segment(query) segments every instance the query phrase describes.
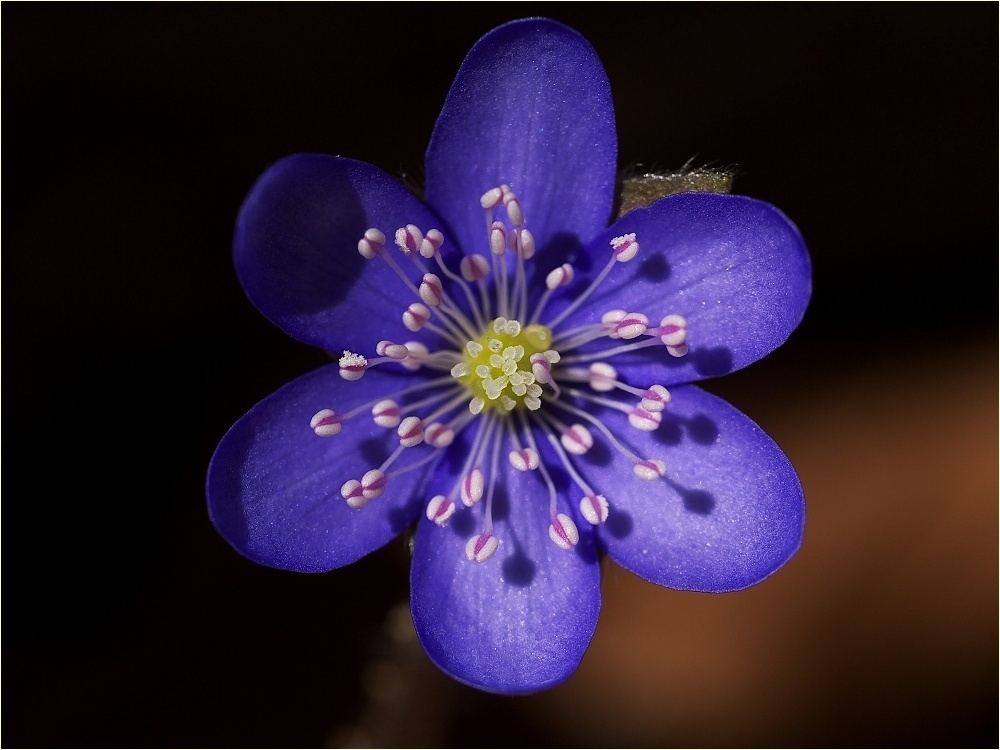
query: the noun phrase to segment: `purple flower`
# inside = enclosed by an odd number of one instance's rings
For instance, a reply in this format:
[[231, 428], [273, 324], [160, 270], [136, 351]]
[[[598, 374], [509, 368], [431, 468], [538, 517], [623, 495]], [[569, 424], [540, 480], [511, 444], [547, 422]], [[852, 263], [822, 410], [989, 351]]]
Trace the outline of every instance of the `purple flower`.
[[439, 117], [426, 156], [426, 202], [372, 165], [323, 155], [294, 155], [275, 164], [256, 182], [239, 215], [235, 237], [235, 267], [250, 299], [264, 315], [296, 339], [334, 353], [339, 361], [296, 379], [254, 407], [223, 437], [208, 471], [209, 512], [220, 533], [242, 554], [267, 566], [315, 573], [350, 564], [416, 524], [411, 575], [412, 614], [421, 642], [437, 665], [460, 681], [498, 693], [528, 693], [566, 680], [581, 660], [598, 622], [601, 553], [655, 584], [720, 593], [754, 585], [785, 563], [800, 545], [805, 512], [801, 487], [787, 458], [764, 432], [734, 407], [688, 383], [744, 367], [780, 345], [800, 321], [810, 294], [809, 256], [794, 225], [766, 203], [732, 195], [680, 194], [631, 212], [608, 227], [616, 181], [616, 133], [609, 83], [594, 50], [575, 32], [549, 20], [532, 19], [501, 25], [477, 43], [464, 61]]

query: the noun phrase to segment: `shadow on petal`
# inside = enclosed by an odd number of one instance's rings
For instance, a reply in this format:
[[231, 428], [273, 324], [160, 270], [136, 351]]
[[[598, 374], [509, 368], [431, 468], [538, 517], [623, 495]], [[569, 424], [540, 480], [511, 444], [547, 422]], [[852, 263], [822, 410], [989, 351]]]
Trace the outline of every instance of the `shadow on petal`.
[[610, 535], [616, 539], [624, 539], [632, 533], [634, 526], [631, 514], [618, 508], [613, 503], [610, 507], [608, 517], [604, 525]]
[[[725, 374], [733, 370], [733, 354], [731, 350], [722, 346], [711, 348], [699, 348], [691, 350], [689, 356], [697, 373], [705, 377], [712, 377]], [[680, 361], [686, 358], [676, 358]]]
[[716, 501], [713, 495], [707, 491], [698, 489], [689, 489], [670, 479], [664, 480], [674, 489], [681, 498], [685, 509], [692, 513], [705, 516], [710, 515], [716, 507]]
[[659, 254], [645, 258], [641, 261], [636, 271], [635, 275], [647, 280], [654, 282], [664, 282], [671, 276], [671, 268], [664, 254]]
[[530, 586], [534, 579], [537, 571], [537, 565], [524, 552], [518, 544], [512, 554], [503, 561], [501, 569], [504, 583], [520, 588], [524, 588]]

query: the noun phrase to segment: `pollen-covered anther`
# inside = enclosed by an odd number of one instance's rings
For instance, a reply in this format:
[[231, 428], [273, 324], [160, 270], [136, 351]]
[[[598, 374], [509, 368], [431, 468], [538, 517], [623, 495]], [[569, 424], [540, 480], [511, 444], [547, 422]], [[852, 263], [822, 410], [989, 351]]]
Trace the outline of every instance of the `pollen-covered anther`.
[[687, 343], [687, 321], [683, 316], [675, 314], [665, 316], [661, 321], [659, 327], [655, 332], [672, 356], [679, 357], [684, 356], [688, 350]]
[[660, 424], [661, 420], [661, 416], [660, 412], [652, 411], [648, 411], [641, 406], [636, 406], [629, 411], [628, 420], [631, 426], [639, 430], [649, 432], [654, 431]]
[[419, 251], [421, 256], [427, 259], [434, 257], [439, 251], [444, 241], [443, 233], [436, 229], [430, 229], [425, 235], [420, 245]]
[[640, 248], [635, 233], [630, 233], [619, 237], [613, 238], [610, 243], [613, 249], [615, 259], [619, 262], [627, 262], [635, 258], [638, 253]]
[[322, 409], [314, 415], [310, 421], [310, 426], [318, 437], [331, 437], [340, 433], [342, 428], [342, 417], [338, 415], [331, 409]]
[[362, 494], [367, 501], [378, 497], [383, 494], [388, 479], [382, 471], [377, 469], [372, 469], [364, 474], [361, 481]]
[[364, 507], [368, 502], [370, 498], [365, 496], [362, 483], [355, 478], [344, 483], [341, 488], [341, 494], [349, 506], [356, 509]]
[[483, 532], [483, 533], [470, 539], [466, 546], [466, 555], [469, 561], [482, 563], [489, 559], [496, 552], [499, 542], [497, 538], [490, 532]]
[[380, 427], [388, 429], [395, 428], [399, 423], [401, 419], [401, 411], [397, 403], [390, 399], [383, 399], [373, 406], [372, 411], [373, 421]]
[[512, 466], [517, 470], [523, 472], [537, 469], [540, 461], [539, 456], [536, 450], [531, 448], [523, 448], [519, 450], [511, 451], [509, 455], [509, 460]]
[[462, 478], [460, 485], [460, 496], [463, 502], [466, 506], [470, 507], [483, 498], [485, 483], [485, 477], [482, 471], [478, 468], [474, 468]]
[[377, 229], [373, 228], [368, 228], [358, 243], [358, 250], [362, 257], [369, 260], [373, 259], [384, 246], [386, 239], [384, 233]]
[[600, 392], [609, 392], [613, 390], [617, 381], [618, 374], [616, 369], [610, 364], [603, 362], [593, 362], [588, 369], [588, 383], [593, 390]]
[[569, 550], [576, 546], [579, 541], [579, 532], [573, 520], [567, 514], [559, 513], [553, 517], [548, 530], [550, 538], [556, 545], [565, 550]]
[[430, 500], [426, 508], [426, 517], [440, 526], [445, 526], [448, 520], [454, 513], [456, 509], [455, 503], [443, 495], [437, 495]]
[[397, 229], [395, 235], [395, 243], [405, 255], [409, 255], [414, 252], [418, 252], [423, 241], [424, 237], [419, 228], [412, 224], [409, 224], [404, 227]]
[[397, 429], [397, 433], [401, 446], [408, 448], [413, 447], [420, 444], [424, 439], [424, 430], [420, 419], [414, 416], [410, 416], [402, 420]]
[[407, 329], [414, 332], [421, 330], [430, 318], [430, 311], [426, 306], [420, 303], [411, 303], [402, 316], [402, 320]]
[[455, 435], [454, 431], [446, 425], [441, 423], [436, 422], [429, 425], [424, 431], [424, 438], [427, 443], [434, 448], [443, 448], [448, 446], [453, 442]]
[[607, 520], [609, 513], [609, 503], [603, 495], [597, 495], [591, 494], [585, 496], [581, 501], [579, 506], [582, 514], [587, 521], [593, 525], [598, 525], [603, 523]]
[[662, 411], [665, 406], [671, 399], [671, 395], [666, 388], [658, 384], [654, 384], [647, 389], [643, 394], [640, 404], [644, 409], [650, 412], [657, 412]]
[[491, 227], [489, 238], [491, 252], [495, 255], [502, 256], [505, 252], [507, 248], [507, 230], [505, 225], [499, 221], [494, 221]]
[[655, 480], [664, 476], [666, 469], [664, 462], [656, 459], [647, 459], [636, 463], [633, 468], [633, 472], [638, 478], [649, 481]]
[[615, 329], [616, 334], [622, 339], [629, 340], [642, 335], [646, 330], [649, 322], [647, 316], [640, 313], [627, 313], [622, 319], [617, 322]]
[[583, 425], [579, 424], [575, 424], [563, 430], [560, 436], [560, 441], [564, 448], [569, 452], [576, 455], [583, 455], [592, 448], [594, 441], [590, 431]]
[[358, 380], [363, 376], [368, 364], [367, 359], [362, 355], [353, 353], [349, 351], [345, 351], [343, 355], [339, 360], [339, 373], [342, 378], [349, 381], [354, 381]]
[[460, 262], [460, 271], [463, 278], [467, 281], [477, 281], [486, 277], [490, 271], [490, 264], [484, 256], [478, 254], [474, 254], [462, 258]]
[[561, 286], [565, 286], [572, 282], [574, 275], [573, 267], [566, 263], [548, 273], [546, 277], [546, 286], [549, 290], [553, 290]]
[[404, 360], [409, 354], [407, 346], [402, 344], [397, 344], [388, 340], [381, 340], [376, 346], [376, 351], [379, 356], [386, 357], [397, 360]]
[[436, 275], [432, 273], [425, 273], [418, 291], [421, 298], [426, 304], [435, 307], [440, 306], [443, 295], [443, 287], [440, 278]]

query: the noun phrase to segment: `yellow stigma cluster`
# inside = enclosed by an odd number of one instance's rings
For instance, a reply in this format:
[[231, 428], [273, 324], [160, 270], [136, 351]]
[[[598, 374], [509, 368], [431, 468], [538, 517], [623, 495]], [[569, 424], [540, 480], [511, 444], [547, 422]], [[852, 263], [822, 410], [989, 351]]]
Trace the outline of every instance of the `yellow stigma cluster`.
[[469, 407], [472, 414], [479, 414], [483, 409], [497, 407], [509, 413], [520, 405], [536, 411], [541, 405], [542, 389], [532, 371], [531, 356], [541, 353], [548, 355], [552, 337], [550, 329], [537, 324], [524, 327], [517, 321], [499, 317], [490, 324], [480, 338], [466, 343], [463, 361], [452, 368], [451, 375], [468, 388], [472, 396]]

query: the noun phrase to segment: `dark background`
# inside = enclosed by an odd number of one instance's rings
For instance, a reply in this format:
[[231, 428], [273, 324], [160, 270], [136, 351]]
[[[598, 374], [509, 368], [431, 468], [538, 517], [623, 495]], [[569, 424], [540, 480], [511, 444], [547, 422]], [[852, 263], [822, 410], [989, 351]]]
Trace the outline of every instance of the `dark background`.
[[[655, 745], [986, 745], [997, 744], [997, 409], [995, 296], [997, 191], [996, 5], [656, 5], [338, 4], [323, 5], [7, 5], [2, 33], [3, 92], [4, 348], [8, 355], [3, 420], [5, 503], [4, 746], [181, 746], [650, 744]], [[760, 364], [707, 386], [745, 410], [778, 440], [801, 472], [810, 512], [804, 550], [784, 569], [756, 589], [722, 597], [662, 591], [609, 564], [601, 626], [581, 670], [563, 686], [536, 697], [496, 698], [456, 685], [428, 664], [405, 627], [407, 548], [402, 540], [344, 570], [314, 577], [268, 570], [242, 559], [213, 531], [205, 512], [203, 474], [218, 438], [254, 402], [325, 358], [289, 339], [255, 312], [238, 285], [229, 257], [233, 220], [247, 189], [266, 166], [287, 153], [313, 151], [357, 157], [420, 182], [424, 146], [454, 74], [474, 40], [506, 19], [548, 14], [585, 34], [606, 64], [616, 102], [621, 164], [673, 169], [687, 164], [737, 168], [735, 191], [773, 202], [799, 224], [814, 258], [815, 296], [804, 322], [786, 346]]]

